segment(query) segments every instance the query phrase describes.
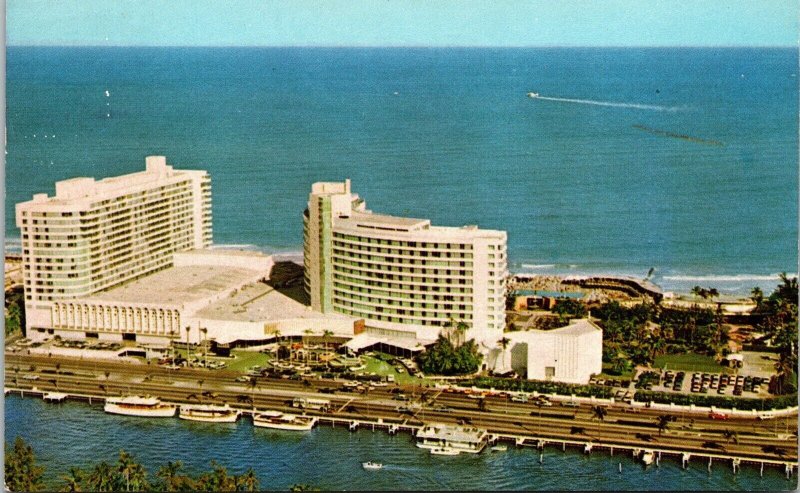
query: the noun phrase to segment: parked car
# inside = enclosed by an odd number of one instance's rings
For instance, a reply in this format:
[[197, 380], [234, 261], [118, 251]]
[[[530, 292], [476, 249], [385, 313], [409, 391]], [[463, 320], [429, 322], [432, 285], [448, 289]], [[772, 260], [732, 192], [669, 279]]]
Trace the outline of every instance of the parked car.
[[709, 418], [717, 420], [726, 420], [728, 419], [728, 415], [723, 413], [713, 411], [709, 413]]

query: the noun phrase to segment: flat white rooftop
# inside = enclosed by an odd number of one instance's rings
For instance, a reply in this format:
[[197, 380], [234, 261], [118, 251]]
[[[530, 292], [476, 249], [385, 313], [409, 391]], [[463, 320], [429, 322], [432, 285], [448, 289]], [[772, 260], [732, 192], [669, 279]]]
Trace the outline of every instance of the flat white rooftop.
[[416, 231], [430, 226], [430, 221], [426, 219], [407, 218], [380, 214], [354, 212], [348, 217], [340, 217], [335, 220], [337, 226], [342, 225], [358, 228], [398, 231]]
[[530, 343], [535, 343], [537, 339], [544, 335], [553, 335], [561, 337], [573, 337], [596, 332], [603, 330], [594, 323], [587, 319], [575, 319], [570, 321], [570, 325], [550, 330], [530, 330], [505, 333], [505, 335], [515, 342]]
[[414, 238], [422, 240], [429, 239], [437, 241], [469, 241], [478, 237], [505, 239], [507, 235], [504, 231], [481, 229], [473, 225], [467, 225], [459, 227], [443, 226], [432, 226], [429, 219], [408, 218], [370, 213], [353, 212], [349, 217], [339, 217], [334, 220], [334, 227], [337, 232], [353, 232], [354, 234], [375, 233], [399, 234], [412, 233]]
[[[323, 318], [348, 320], [352, 318], [334, 313], [324, 315], [314, 311], [308, 306], [278, 291], [271, 286], [261, 282], [247, 284], [227, 298], [217, 301], [195, 313], [196, 317], [206, 319], [256, 322], [261, 321], [277, 321], [300, 318], [315, 319]], [[303, 291], [301, 287], [296, 292]]]
[[256, 269], [234, 268], [228, 266], [212, 265], [190, 265], [192, 266], [172, 267], [118, 287], [79, 300], [84, 302], [93, 300], [108, 302], [178, 305], [207, 298], [225, 290], [235, 288], [249, 281], [260, 272]]

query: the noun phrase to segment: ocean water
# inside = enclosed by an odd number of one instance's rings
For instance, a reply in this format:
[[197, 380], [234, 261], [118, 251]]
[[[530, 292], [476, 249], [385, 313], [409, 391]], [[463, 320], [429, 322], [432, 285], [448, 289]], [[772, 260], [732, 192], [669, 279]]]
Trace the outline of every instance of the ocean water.
[[[77, 176], [103, 177], [142, 170], [146, 154], [164, 154], [176, 168], [205, 168], [212, 174], [215, 242], [290, 254], [302, 251], [302, 211], [313, 181], [353, 179], [353, 188], [378, 212], [428, 218], [440, 225], [474, 224], [507, 231], [511, 271], [547, 273], [622, 273], [643, 276], [654, 266], [654, 281], [668, 289], [687, 290], [698, 283], [730, 293], [746, 293], [757, 284], [770, 292], [780, 271], [797, 272], [798, 174], [798, 54], [796, 49], [559, 49], [65, 48], [11, 47], [7, 59], [8, 139], [5, 230], [10, 249], [19, 244], [12, 206], [39, 192], [54, 193], [54, 181]], [[541, 93], [540, 100], [525, 97], [530, 90]]]
[[[763, 478], [756, 466], [743, 466], [735, 476], [728, 464], [716, 463], [709, 474], [706, 462], [694, 461], [684, 470], [677, 459], [665, 459], [646, 469], [627, 454], [598, 452], [587, 457], [576, 449], [563, 452], [557, 448], [546, 448], [540, 464], [538, 451], [532, 448], [518, 449], [510, 446], [507, 452], [485, 452], [476, 456], [438, 457], [414, 446], [413, 438], [408, 434], [389, 435], [380, 431], [361, 430], [352, 434], [344, 428], [319, 427], [308, 433], [284, 432], [254, 428], [247, 417], [236, 424], [191, 423], [177, 419], [152, 419], [112, 416], [104, 413], [101, 406], [72, 402], [56, 405], [44, 403], [41, 399], [12, 395], [5, 398], [6, 440], [12, 441], [19, 435], [33, 446], [39, 464], [45, 467], [45, 480], [53, 490], [63, 485], [60, 479], [72, 466], [89, 468], [101, 460], [115, 462], [122, 447], [147, 468], [151, 480], [157, 469], [168, 461], [181, 460], [192, 475], [208, 469], [213, 459], [238, 475], [253, 467], [265, 490], [285, 490], [293, 484], [306, 483], [327, 490], [450, 490], [454, 491], [497, 490], [577, 491], [582, 490], [703, 490], [720, 491], [791, 490], [797, 487], [796, 475], [788, 480], [779, 468], [765, 468]], [[365, 472], [360, 464], [367, 461], [382, 462], [385, 469]]]

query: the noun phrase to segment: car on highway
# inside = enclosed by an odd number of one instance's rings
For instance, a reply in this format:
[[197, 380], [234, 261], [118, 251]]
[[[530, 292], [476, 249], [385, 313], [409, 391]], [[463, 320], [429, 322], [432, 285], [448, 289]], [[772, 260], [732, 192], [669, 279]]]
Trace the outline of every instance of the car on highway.
[[728, 415], [723, 413], [713, 411], [709, 413], [709, 418], [717, 420], [726, 420], [728, 419]]
[[247, 376], [244, 375], [236, 377], [235, 381], [245, 383], [250, 381], [250, 378]]
[[578, 403], [574, 401], [562, 401], [561, 404], [561, 406], [566, 407], [571, 407], [576, 408], [580, 406], [579, 403]]
[[40, 377], [37, 375], [26, 375], [22, 377], [25, 380], [32, 380], [30, 381], [38, 380]]

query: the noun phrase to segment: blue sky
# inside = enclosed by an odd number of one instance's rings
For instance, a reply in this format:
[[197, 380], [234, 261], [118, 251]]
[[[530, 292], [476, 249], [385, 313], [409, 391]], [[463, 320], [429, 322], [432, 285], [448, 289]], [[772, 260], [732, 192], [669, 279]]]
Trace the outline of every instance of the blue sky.
[[793, 0], [607, 0], [527, 1], [505, 0], [486, 1], [418, 0], [295, 0], [289, 1], [243, 0], [7, 0], [7, 42], [11, 45], [99, 45], [132, 46], [136, 45], [227, 46], [798, 46], [798, 3]]

